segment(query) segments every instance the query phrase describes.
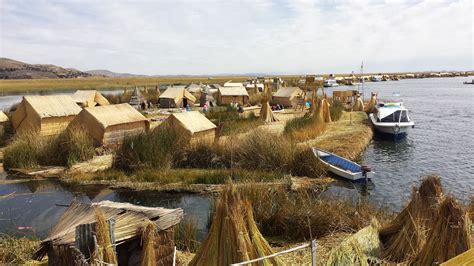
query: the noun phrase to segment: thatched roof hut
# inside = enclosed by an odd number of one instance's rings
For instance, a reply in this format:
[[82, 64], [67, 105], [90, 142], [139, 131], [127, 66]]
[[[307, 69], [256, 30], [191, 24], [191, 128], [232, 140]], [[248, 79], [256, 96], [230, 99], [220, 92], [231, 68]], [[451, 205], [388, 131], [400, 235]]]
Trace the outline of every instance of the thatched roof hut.
[[62, 95], [57, 95], [53, 96], [24, 96], [22, 100], [18, 105], [12, 117], [12, 122], [14, 130], [18, 133], [34, 130], [39, 132], [43, 136], [48, 136], [60, 134], [63, 131], [82, 109], [78, 106], [70, 96]]
[[97, 223], [96, 208], [100, 209], [106, 221], [113, 221], [114, 226], [110, 233], [112, 243], [115, 247], [119, 265], [136, 265], [140, 263], [142, 253], [145, 245], [141, 241], [144, 229], [150, 221], [155, 224], [158, 232], [154, 235], [155, 239], [155, 244], [154, 248], [157, 254], [155, 265], [172, 265], [174, 246], [173, 237], [174, 233], [172, 227], [180, 222], [183, 217], [183, 209], [167, 209], [159, 207], [147, 207], [139, 206], [128, 203], [119, 203], [107, 201], [89, 204], [74, 202], [69, 206], [57, 223], [52, 229], [47, 238], [43, 240], [33, 258], [39, 260], [48, 254], [48, 265], [86, 265], [91, 256], [91, 252], [97, 248], [93, 242], [86, 241], [97, 234]]
[[121, 144], [125, 137], [138, 134], [143, 132], [147, 132], [149, 128], [149, 121], [143, 115], [130, 105], [126, 103], [122, 104], [112, 105], [85, 108], [81, 111], [74, 121], [70, 126], [80, 126], [92, 137], [98, 145], [114, 145]]
[[272, 99], [273, 103], [278, 104], [280, 104], [286, 107], [296, 106], [297, 102], [297, 97], [302, 97], [303, 93], [303, 91], [298, 87], [281, 87], [278, 91], [273, 94]]
[[218, 105], [227, 105], [233, 103], [239, 103], [242, 105], [246, 105], [249, 101], [249, 96], [247, 90], [242, 86], [238, 86], [234, 87], [219, 87], [217, 95], [217, 101]]
[[215, 139], [216, 130], [216, 126], [202, 114], [196, 110], [191, 112], [173, 113], [168, 118], [164, 123], [171, 126], [177, 133], [184, 137], [188, 138], [191, 143], [200, 142], [213, 142]]
[[79, 90], [74, 93], [72, 97], [73, 99], [79, 106], [84, 107], [93, 107], [97, 105], [101, 106], [108, 105], [110, 104], [108, 100], [99, 92], [95, 90]]
[[161, 108], [171, 108], [186, 107], [187, 105], [192, 106], [194, 106], [195, 101], [196, 103], [196, 98], [188, 91], [182, 86], [178, 87], [170, 87], [160, 95], [159, 99], [159, 103]]
[[7, 115], [2, 111], [0, 111], [0, 123], [4, 123], [9, 121], [9, 119]]

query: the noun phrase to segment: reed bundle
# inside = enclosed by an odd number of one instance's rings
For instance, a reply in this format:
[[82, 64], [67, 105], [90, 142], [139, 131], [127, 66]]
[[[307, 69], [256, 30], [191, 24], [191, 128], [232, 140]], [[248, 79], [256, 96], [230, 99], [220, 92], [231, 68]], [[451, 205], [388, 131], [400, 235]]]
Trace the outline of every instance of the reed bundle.
[[413, 265], [432, 265], [441, 263], [455, 257], [471, 248], [470, 235], [470, 226], [471, 222], [467, 214], [460, 205], [453, 197], [449, 196], [444, 199], [439, 208], [439, 210], [432, 229], [429, 234], [425, 244], [419, 253], [413, 261]]
[[[222, 193], [218, 201], [209, 234], [189, 265], [228, 265], [232, 263], [240, 262], [272, 254], [272, 250], [268, 243], [260, 233], [253, 218], [253, 212], [250, 203], [242, 201], [239, 194], [236, 189], [232, 184], [228, 184]], [[277, 258], [263, 260], [262, 265], [282, 265], [281, 261]]]
[[364, 110], [366, 113], [370, 113], [373, 112], [376, 105], [376, 95], [378, 94], [374, 93], [371, 93], [371, 98]]
[[359, 97], [361, 96], [357, 96], [357, 98], [353, 106], [352, 110], [355, 111], [364, 111], [364, 105], [363, 100]]
[[117, 259], [116, 254], [111, 242], [110, 233], [109, 227], [105, 215], [99, 207], [94, 208], [96, 220], [96, 233], [98, 248], [92, 255], [91, 260], [95, 260], [96, 259], [104, 262], [113, 264], [117, 264]]
[[393, 262], [402, 262], [411, 259], [418, 253], [425, 242], [426, 238], [426, 233], [432, 225], [433, 220], [437, 213], [437, 208], [442, 197], [442, 188], [440, 178], [435, 176], [429, 176], [424, 179], [418, 189], [413, 188], [411, 200], [407, 206], [399, 213], [393, 221], [381, 228], [379, 232], [380, 238], [384, 246], [383, 256]]
[[156, 259], [157, 259], [155, 251], [155, 237], [157, 232], [157, 228], [156, 224], [149, 220], [145, 223], [145, 224], [144, 228], [142, 232], [142, 247], [141, 266], [151, 266], [156, 265]]
[[278, 121], [274, 115], [269, 104], [269, 101], [270, 93], [267, 86], [265, 89], [264, 94], [261, 101], [262, 107], [260, 111], [260, 119], [264, 121], [266, 123], [274, 122]]

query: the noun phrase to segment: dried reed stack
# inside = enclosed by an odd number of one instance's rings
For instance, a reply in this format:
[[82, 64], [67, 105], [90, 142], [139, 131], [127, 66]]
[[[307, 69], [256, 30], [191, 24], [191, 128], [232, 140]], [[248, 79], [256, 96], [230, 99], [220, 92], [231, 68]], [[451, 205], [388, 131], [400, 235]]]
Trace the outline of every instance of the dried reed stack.
[[326, 121], [324, 114], [324, 102], [328, 102], [324, 99], [320, 99], [317, 104], [317, 106], [313, 115], [313, 121], [316, 123], [325, 123]]
[[440, 178], [435, 176], [429, 176], [424, 179], [418, 189], [413, 188], [411, 200], [409, 203], [392, 222], [380, 229], [379, 235], [384, 247], [383, 253], [384, 257], [391, 261], [398, 262], [403, 262], [413, 258], [418, 253], [425, 242], [426, 238], [426, 233], [432, 226], [433, 221], [437, 214], [437, 208], [442, 198], [442, 188]]
[[373, 92], [371, 94], [371, 98], [364, 111], [367, 113], [371, 113], [373, 112], [376, 105], [376, 98], [377, 94]]
[[355, 102], [352, 110], [355, 111], [364, 111], [364, 104], [361, 98], [360, 99], [360, 95], [358, 95], [356, 100]]
[[329, 101], [327, 99], [323, 99], [322, 101], [323, 109], [323, 116], [326, 123], [330, 123], [332, 122], [331, 118], [330, 107]]
[[96, 233], [98, 248], [91, 256], [91, 260], [97, 260], [113, 264], [117, 264], [117, 259], [116, 254], [111, 242], [109, 226], [106, 219], [105, 215], [99, 207], [96, 207], [94, 211], [95, 211], [96, 221]]
[[413, 261], [413, 265], [432, 265], [444, 262], [466, 251], [471, 248], [470, 235], [470, 226], [471, 222], [467, 214], [460, 205], [453, 197], [449, 196], [441, 203], [438, 214], [432, 229], [429, 234], [425, 244], [420, 252]]
[[[240, 262], [268, 255], [273, 253], [270, 246], [260, 233], [253, 218], [253, 213], [250, 203], [242, 201], [239, 194], [232, 184], [228, 184], [222, 193], [218, 201], [209, 234], [189, 265], [228, 265], [232, 263]], [[282, 265], [281, 261], [276, 258], [264, 260], [262, 265]]]
[[149, 220], [145, 223], [145, 225], [142, 234], [142, 247], [141, 266], [151, 266], [156, 265], [157, 257], [156, 259], [155, 246], [155, 237], [157, 233], [157, 228], [156, 224]]
[[260, 119], [264, 121], [266, 123], [274, 122], [278, 121], [274, 115], [269, 104], [269, 94], [268, 89], [265, 85], [265, 90], [261, 101], [262, 107], [260, 111]]

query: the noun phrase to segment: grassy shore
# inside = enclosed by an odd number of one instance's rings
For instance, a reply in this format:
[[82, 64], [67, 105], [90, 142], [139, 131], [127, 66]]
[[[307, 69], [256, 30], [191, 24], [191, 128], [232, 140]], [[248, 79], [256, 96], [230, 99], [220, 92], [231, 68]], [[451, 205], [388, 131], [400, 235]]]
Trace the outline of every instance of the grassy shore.
[[107, 89], [116, 89], [133, 88], [136, 86], [142, 87], [146, 86], [152, 88], [161, 84], [166, 84], [181, 83], [185, 84], [202, 82], [207, 84], [222, 83], [226, 82], [230, 80], [237, 82], [240, 82], [250, 78], [246, 76], [220, 76], [215, 78], [203, 77], [132, 77], [122, 78], [100, 77], [65, 79], [34, 79], [12, 80], [0, 80], [0, 92], [5, 93], [45, 92], [48, 91], [73, 91], [79, 89], [96, 89], [100, 90]]

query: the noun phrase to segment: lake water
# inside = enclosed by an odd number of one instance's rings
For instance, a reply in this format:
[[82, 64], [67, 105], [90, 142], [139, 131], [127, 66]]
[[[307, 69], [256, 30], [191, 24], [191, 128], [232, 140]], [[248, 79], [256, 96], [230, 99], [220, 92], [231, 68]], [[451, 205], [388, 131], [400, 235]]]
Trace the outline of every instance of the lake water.
[[[380, 98], [390, 98], [394, 92], [400, 93], [403, 101], [416, 125], [409, 133], [406, 139], [398, 143], [390, 141], [373, 140], [362, 156], [363, 163], [372, 166], [375, 172], [374, 185], [367, 193], [360, 193], [360, 188], [356, 188], [349, 182], [339, 181], [324, 194], [331, 196], [352, 198], [368, 197], [371, 202], [397, 210], [408, 200], [412, 186], [419, 183], [420, 176], [436, 174], [441, 176], [445, 192], [452, 194], [466, 203], [474, 193], [474, 140], [470, 132], [474, 129], [474, 85], [462, 85], [463, 81], [473, 78], [458, 78], [420, 79], [370, 83], [365, 86], [366, 99], [372, 91], [378, 92]], [[74, 198], [86, 202], [106, 200], [132, 203], [147, 206], [157, 206], [173, 208], [180, 207], [184, 209], [185, 214], [196, 219], [200, 238], [206, 235], [210, 209], [212, 199], [208, 196], [196, 194], [191, 195], [150, 192], [132, 192], [124, 190], [111, 190], [106, 187], [94, 186], [71, 186], [52, 181], [28, 181], [12, 184], [0, 184], [0, 196], [15, 192], [15, 196], [7, 199], [0, 199], [0, 233], [11, 232], [18, 234], [33, 235], [44, 237], [66, 208], [58, 206], [70, 203]], [[354, 87], [338, 87], [337, 90], [356, 88]]]
[[[406, 138], [400, 142], [373, 140], [361, 158], [364, 164], [370, 165], [375, 172], [374, 187], [369, 192], [369, 200], [398, 210], [409, 198], [412, 185], [419, 184], [420, 176], [433, 175], [440, 175], [445, 193], [449, 193], [466, 203], [474, 194], [474, 138], [473, 134], [474, 126], [474, 85], [463, 85], [463, 81], [470, 81], [473, 77], [410, 79], [397, 81], [381, 82], [371, 82], [365, 84], [365, 99], [369, 98], [371, 92], [377, 92], [381, 99], [391, 99], [394, 92], [400, 93], [401, 99], [408, 110], [410, 117], [415, 123], [415, 128], [411, 129]], [[351, 194], [354, 190], [338, 187], [332, 188], [340, 194]], [[337, 90], [355, 88], [353, 87], [338, 87]]]

